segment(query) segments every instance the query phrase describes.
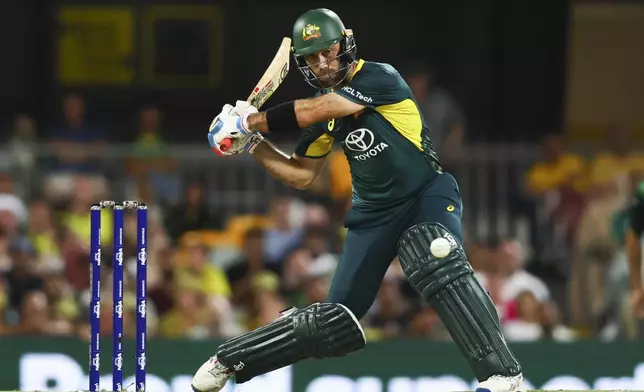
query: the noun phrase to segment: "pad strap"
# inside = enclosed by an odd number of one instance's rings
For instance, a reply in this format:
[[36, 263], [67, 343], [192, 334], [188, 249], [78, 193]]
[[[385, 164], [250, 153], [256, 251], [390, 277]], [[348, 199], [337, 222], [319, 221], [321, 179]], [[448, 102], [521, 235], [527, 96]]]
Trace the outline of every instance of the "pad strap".
[[[427, 300], [446, 286], [449, 282], [473, 272], [463, 249], [446, 228], [439, 224], [434, 223], [430, 224], [420, 224], [412, 227], [406, 231], [400, 239], [398, 244], [399, 258], [404, 272], [412, 286]], [[451, 246], [450, 254], [443, 258], [435, 258], [430, 251], [431, 242], [437, 238], [446, 238]]]
[[305, 358], [320, 358], [341, 356], [364, 348], [366, 342], [363, 330], [357, 320], [347, 308], [339, 304], [327, 303], [317, 303], [302, 309], [293, 308], [271, 323], [253, 331], [229, 340], [219, 347], [217, 357], [221, 363], [230, 369], [236, 369], [236, 382], [241, 383], [246, 382], [254, 377], [292, 364]]

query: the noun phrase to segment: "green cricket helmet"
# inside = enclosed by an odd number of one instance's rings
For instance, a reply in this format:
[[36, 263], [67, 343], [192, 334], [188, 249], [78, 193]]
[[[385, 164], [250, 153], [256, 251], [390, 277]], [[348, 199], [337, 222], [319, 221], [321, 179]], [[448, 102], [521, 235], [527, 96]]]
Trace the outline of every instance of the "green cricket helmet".
[[[346, 29], [343, 23], [336, 13], [330, 10], [321, 8], [308, 11], [300, 16], [296, 21], [293, 28], [292, 51], [298, 68], [310, 85], [320, 89], [335, 87], [344, 81], [348, 75], [351, 66], [357, 59], [357, 50], [354, 38], [351, 30]], [[335, 86], [324, 86], [311, 70], [305, 59], [307, 56], [330, 47], [340, 42], [340, 50], [337, 57], [340, 62], [340, 68], [336, 73], [342, 74]]]

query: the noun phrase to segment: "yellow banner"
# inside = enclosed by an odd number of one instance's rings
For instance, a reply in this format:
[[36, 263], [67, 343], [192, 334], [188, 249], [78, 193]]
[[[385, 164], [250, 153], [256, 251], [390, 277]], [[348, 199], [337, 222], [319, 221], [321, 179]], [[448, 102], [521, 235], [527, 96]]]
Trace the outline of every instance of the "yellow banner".
[[133, 11], [126, 7], [110, 7], [66, 6], [61, 8], [58, 14], [58, 20], [62, 30], [57, 42], [58, 56], [58, 76], [61, 83], [67, 85], [98, 84], [128, 84], [132, 82], [134, 77], [134, 68], [132, 61], [134, 42], [134, 18]]

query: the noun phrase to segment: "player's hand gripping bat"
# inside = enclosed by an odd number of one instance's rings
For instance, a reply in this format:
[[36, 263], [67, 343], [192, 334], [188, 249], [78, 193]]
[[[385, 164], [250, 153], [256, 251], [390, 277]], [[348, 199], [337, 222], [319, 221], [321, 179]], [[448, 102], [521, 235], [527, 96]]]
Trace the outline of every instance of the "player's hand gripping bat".
[[[268, 100], [281, 84], [287, 75], [289, 70], [289, 58], [291, 47], [291, 38], [285, 37], [282, 41], [280, 46], [277, 52], [269, 66], [247, 99], [251, 105], [258, 109]], [[224, 139], [220, 144], [220, 150], [226, 152], [232, 145], [231, 139]]]

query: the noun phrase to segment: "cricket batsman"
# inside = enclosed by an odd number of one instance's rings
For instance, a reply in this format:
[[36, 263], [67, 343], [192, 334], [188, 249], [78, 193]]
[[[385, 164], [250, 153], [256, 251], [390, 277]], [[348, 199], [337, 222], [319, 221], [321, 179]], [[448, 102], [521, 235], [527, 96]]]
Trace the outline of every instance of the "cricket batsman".
[[[232, 376], [238, 383], [308, 358], [327, 358], [343, 356], [366, 347], [366, 339], [359, 322], [371, 306], [390, 263], [397, 255], [410, 284], [436, 310], [480, 383], [476, 392], [506, 392], [525, 391], [521, 367], [504, 339], [495, 307], [489, 296], [475, 278], [462, 246], [462, 204], [456, 180], [443, 170], [432, 144], [430, 132], [406, 83], [391, 65], [358, 59], [354, 35], [333, 11], [315, 8], [301, 15], [294, 24], [292, 40], [294, 59], [306, 82], [318, 90], [316, 97], [283, 103], [262, 112], [239, 100], [236, 106], [226, 105], [211, 125], [208, 137], [212, 147], [222, 156], [248, 152], [276, 178], [298, 189], [306, 189], [316, 178], [335, 142], [341, 145], [350, 164], [354, 196], [345, 224], [348, 229], [345, 245], [326, 301], [301, 308], [291, 308], [270, 324], [225, 342], [194, 376], [192, 386], [196, 392], [219, 392]], [[293, 156], [287, 156], [265, 140], [262, 134], [302, 128], [303, 132]], [[233, 140], [226, 152], [219, 146], [223, 139]]]

